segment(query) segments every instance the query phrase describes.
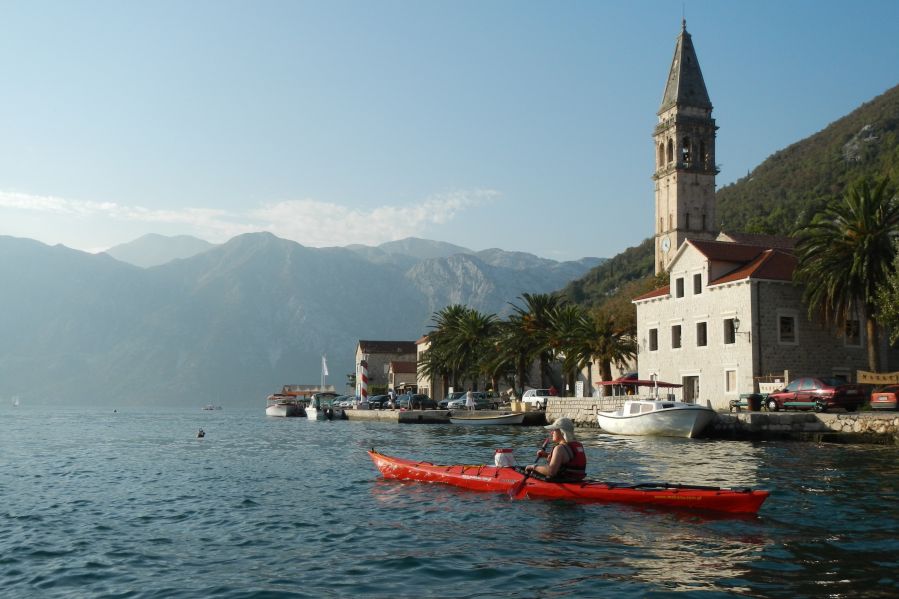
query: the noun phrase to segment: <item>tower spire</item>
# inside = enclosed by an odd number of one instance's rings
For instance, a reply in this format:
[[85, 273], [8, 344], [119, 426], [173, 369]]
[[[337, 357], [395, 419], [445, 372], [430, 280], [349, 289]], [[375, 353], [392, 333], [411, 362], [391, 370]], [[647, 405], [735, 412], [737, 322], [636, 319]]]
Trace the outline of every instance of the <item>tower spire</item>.
[[686, 29], [686, 22], [685, 17], [682, 21], [682, 30], [678, 37], [661, 105], [659, 110], [659, 114], [675, 106], [700, 108], [711, 110], [712, 106], [704, 81], [691, 36]]
[[655, 184], [655, 201], [656, 273], [667, 270], [678, 248], [687, 238], [702, 239], [713, 239], [715, 235], [715, 178], [717, 171], [715, 160], [715, 140], [717, 127], [712, 116], [712, 106], [684, 16], [678, 37], [653, 137], [655, 141], [656, 168], [653, 177]]

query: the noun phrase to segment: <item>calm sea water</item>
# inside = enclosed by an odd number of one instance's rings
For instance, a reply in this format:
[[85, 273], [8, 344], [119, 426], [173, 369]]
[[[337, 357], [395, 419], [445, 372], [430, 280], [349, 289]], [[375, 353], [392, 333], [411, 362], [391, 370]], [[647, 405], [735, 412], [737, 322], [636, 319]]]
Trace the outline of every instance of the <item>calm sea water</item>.
[[[264, 417], [263, 407], [243, 411], [54, 409], [0, 406], [0, 595], [7, 597], [646, 597], [674, 595], [689, 597], [870, 597], [899, 595], [899, 462], [896, 448], [781, 442], [761, 443], [622, 438], [581, 430], [593, 474], [600, 478], [627, 482], [656, 481], [765, 487], [773, 493], [757, 517], [727, 517], [622, 506], [523, 500], [429, 485], [381, 480], [364, 451], [371, 447], [393, 454], [440, 462], [491, 463], [495, 447], [514, 447], [520, 463], [529, 462], [544, 436], [539, 428], [501, 427], [479, 430], [446, 425], [404, 425]], [[200, 426], [208, 435], [196, 439]]]

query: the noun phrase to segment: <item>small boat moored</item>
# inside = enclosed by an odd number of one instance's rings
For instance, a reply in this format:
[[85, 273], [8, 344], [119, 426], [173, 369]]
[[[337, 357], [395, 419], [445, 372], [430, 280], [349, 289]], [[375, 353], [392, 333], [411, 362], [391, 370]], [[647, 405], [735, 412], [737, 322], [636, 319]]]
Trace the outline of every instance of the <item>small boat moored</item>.
[[302, 405], [296, 396], [279, 394], [272, 394], [267, 397], [266, 415], [277, 417], [298, 417], [304, 414]]
[[521, 413], [512, 413], [487, 416], [463, 415], [458, 415], [451, 413], [449, 419], [452, 424], [481, 426], [490, 425], [521, 425], [524, 419], [525, 415], [522, 411]]
[[517, 468], [482, 465], [441, 465], [387, 456], [372, 449], [368, 453], [383, 477], [390, 479], [443, 483], [474, 491], [505, 493], [519, 497], [599, 502], [612, 502], [661, 507], [695, 509], [738, 514], [755, 514], [769, 495], [769, 491], [746, 488], [727, 488], [661, 483], [626, 484], [586, 480], [575, 482], [553, 482], [527, 476]]
[[597, 413], [597, 422], [603, 431], [614, 434], [629, 435], [645, 435], [693, 438], [702, 432], [716, 416], [716, 412], [710, 407], [669, 399], [659, 399], [658, 388], [678, 388], [682, 385], [657, 381], [623, 380], [598, 383], [596, 385], [625, 385], [637, 388], [642, 387], [653, 387], [653, 394], [647, 397], [626, 396], [621, 407], [613, 411], [601, 411]]

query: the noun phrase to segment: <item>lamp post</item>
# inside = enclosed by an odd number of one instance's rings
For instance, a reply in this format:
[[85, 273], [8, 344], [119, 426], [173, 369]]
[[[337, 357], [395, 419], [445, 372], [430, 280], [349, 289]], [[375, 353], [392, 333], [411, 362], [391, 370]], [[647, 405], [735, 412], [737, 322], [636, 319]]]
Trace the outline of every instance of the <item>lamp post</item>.
[[739, 318], [735, 317], [733, 320], [734, 334], [736, 335], [743, 334], [747, 334], [747, 340], [751, 342], [751, 331], [745, 331], [741, 333], [739, 330], [741, 322]]

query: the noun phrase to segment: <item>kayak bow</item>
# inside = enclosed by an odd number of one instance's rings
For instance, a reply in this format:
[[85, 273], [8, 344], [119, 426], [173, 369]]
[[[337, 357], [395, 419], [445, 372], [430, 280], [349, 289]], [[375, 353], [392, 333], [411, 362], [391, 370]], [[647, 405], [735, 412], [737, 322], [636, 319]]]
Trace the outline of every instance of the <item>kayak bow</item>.
[[507, 493], [517, 485], [522, 485], [516, 496], [520, 497], [603, 502], [614, 502], [655, 506], [696, 509], [733, 513], [756, 513], [769, 495], [769, 491], [744, 488], [725, 488], [664, 483], [644, 483], [635, 485], [587, 480], [567, 483], [552, 482], [527, 476], [514, 468], [483, 465], [441, 465], [393, 457], [371, 450], [369, 455], [384, 478], [448, 484], [473, 491]]

